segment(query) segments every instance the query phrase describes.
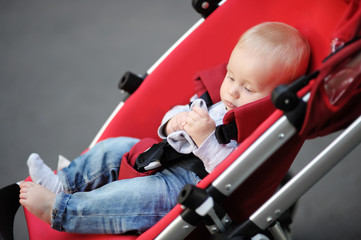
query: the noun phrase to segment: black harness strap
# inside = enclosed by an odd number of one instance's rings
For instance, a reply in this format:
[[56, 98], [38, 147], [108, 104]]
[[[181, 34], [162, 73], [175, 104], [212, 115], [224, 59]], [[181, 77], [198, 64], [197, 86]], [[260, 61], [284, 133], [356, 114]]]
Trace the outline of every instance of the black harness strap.
[[142, 172], [148, 171], [145, 169], [151, 162], [158, 161], [161, 163], [162, 167], [168, 167], [174, 165], [180, 166], [197, 174], [200, 178], [204, 178], [208, 173], [205, 169], [202, 161], [192, 153], [186, 154], [179, 153], [172, 148], [166, 140], [164, 140], [158, 144], [154, 144], [151, 148], [144, 152], [139, 155], [136, 160], [134, 167], [137, 171]]
[[232, 140], [237, 140], [238, 132], [236, 122], [230, 122], [232, 123], [220, 125], [216, 127], [215, 135], [219, 144], [227, 144]]

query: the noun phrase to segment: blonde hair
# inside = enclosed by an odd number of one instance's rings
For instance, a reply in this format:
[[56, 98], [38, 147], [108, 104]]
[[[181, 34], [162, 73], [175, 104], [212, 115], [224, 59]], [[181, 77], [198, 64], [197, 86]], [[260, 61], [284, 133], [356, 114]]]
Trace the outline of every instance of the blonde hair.
[[257, 25], [251, 28], [244, 33], [239, 40], [236, 46], [237, 47], [245, 48], [254, 54], [258, 54], [262, 56], [269, 56], [274, 60], [274, 64], [280, 74], [286, 78], [286, 83], [288, 83], [303, 75], [307, 71], [310, 55], [310, 48], [308, 42], [301, 34], [298, 30], [286, 24], [278, 22], [266, 22]]

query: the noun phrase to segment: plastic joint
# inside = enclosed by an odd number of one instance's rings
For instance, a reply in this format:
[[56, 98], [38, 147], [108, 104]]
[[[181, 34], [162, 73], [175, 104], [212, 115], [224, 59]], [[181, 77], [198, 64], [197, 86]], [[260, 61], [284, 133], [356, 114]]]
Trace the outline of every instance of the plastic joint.
[[190, 184], [186, 184], [178, 196], [177, 201], [184, 206], [193, 210], [195, 210], [203, 204], [209, 197], [208, 193], [203, 189], [198, 188], [195, 186]]
[[140, 76], [128, 71], [122, 76], [119, 83], [118, 88], [127, 92], [130, 94], [134, 93], [141, 84], [143, 81], [145, 77]]
[[302, 99], [298, 97], [297, 92], [308, 84], [310, 80], [315, 78], [320, 73], [317, 71], [306, 76], [302, 76], [294, 82], [289, 85], [280, 85], [273, 90], [271, 97], [272, 101], [275, 107], [283, 111], [289, 120], [297, 129], [301, 128], [303, 123], [307, 105]]
[[203, 18], [207, 18], [215, 9], [217, 9], [219, 1], [211, 0], [192, 0], [192, 4], [195, 10], [199, 13], [200, 13]]
[[215, 202], [213, 198], [209, 195], [207, 191], [190, 184], [186, 184], [180, 193], [177, 199], [178, 203], [179, 203], [188, 209], [181, 214], [183, 220], [193, 225], [198, 225], [202, 220], [207, 225], [213, 225], [219, 231], [225, 231], [227, 225], [231, 222], [224, 210], [219, 204]]

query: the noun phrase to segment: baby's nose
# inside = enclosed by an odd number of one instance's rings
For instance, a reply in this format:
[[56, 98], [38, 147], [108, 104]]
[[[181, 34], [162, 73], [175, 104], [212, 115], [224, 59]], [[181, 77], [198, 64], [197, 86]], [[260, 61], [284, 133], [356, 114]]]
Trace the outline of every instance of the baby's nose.
[[229, 93], [233, 98], [237, 99], [241, 96], [240, 95], [239, 91], [235, 88], [231, 88], [229, 92]]

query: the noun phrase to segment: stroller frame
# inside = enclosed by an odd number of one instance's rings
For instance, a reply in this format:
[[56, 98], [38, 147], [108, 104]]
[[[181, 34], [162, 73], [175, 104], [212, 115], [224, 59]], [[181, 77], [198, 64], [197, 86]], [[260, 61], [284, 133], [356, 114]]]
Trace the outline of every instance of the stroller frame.
[[[265, 122], [260, 127], [269, 129], [263, 133], [252, 134], [251, 138], [252, 143], [247, 142], [246, 150], [234, 160], [232, 164], [211, 183], [205, 190], [206, 197], [199, 203], [196, 209], [189, 208], [182, 204], [182, 213], [178, 216], [165, 228], [160, 233], [155, 239], [184, 239], [191, 233], [204, 218], [209, 217], [215, 225], [207, 226], [211, 233], [220, 239], [250, 239], [258, 233], [268, 229], [276, 240], [281, 239], [289, 239], [278, 222], [279, 217], [285, 212], [308, 190], [314, 185], [350, 152], [360, 144], [361, 140], [361, 118], [360, 116], [327, 147], [283, 187], [279, 190], [256, 211], [242, 225], [231, 225], [232, 221], [228, 215], [222, 211], [219, 211], [219, 202], [230, 195], [260, 166], [272, 155], [293, 137], [297, 134], [299, 129], [288, 119], [287, 114], [282, 116], [282, 112], [278, 110]], [[147, 71], [146, 75], [152, 73], [155, 68], [199, 25], [205, 20], [201, 19], [180, 39]], [[122, 101], [111, 115], [93, 141], [90, 146], [91, 147], [97, 142], [108, 124], [123, 105]], [[304, 95], [302, 102], [308, 101], [309, 93]], [[189, 221], [188, 215], [197, 216], [195, 220]], [[139, 239], [144, 239], [141, 235]]]

